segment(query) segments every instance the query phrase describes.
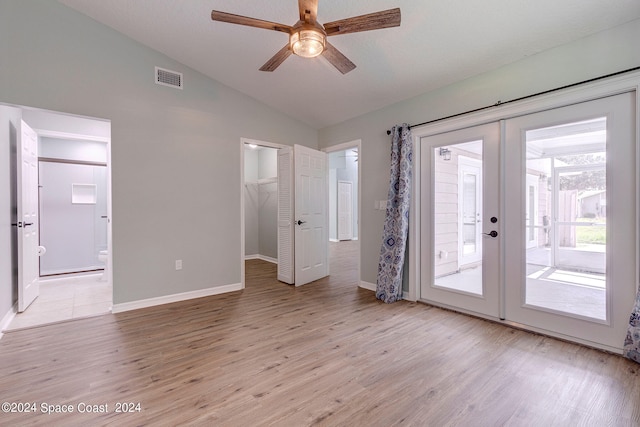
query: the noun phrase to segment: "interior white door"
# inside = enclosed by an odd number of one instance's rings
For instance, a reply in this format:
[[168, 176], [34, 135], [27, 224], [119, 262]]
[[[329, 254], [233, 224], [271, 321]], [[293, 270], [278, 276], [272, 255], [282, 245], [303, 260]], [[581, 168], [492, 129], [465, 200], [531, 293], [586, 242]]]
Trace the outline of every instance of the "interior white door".
[[337, 191], [338, 195], [337, 205], [338, 215], [337, 220], [338, 236], [338, 240], [349, 240], [353, 239], [353, 200], [352, 191], [353, 183], [348, 181], [338, 181], [338, 187]]
[[328, 275], [328, 199], [327, 195], [328, 179], [326, 153], [295, 144], [294, 149], [295, 213], [295, 285], [300, 286], [324, 277]]
[[278, 198], [277, 221], [278, 226], [277, 231], [277, 250], [278, 254], [277, 273], [278, 280], [289, 284], [294, 284], [294, 210], [293, 149], [289, 147], [278, 149], [277, 164], [278, 177], [277, 190]]
[[22, 120], [17, 143], [17, 162], [18, 166], [17, 177], [18, 241], [18, 311], [22, 312], [39, 296], [39, 270], [38, 257], [39, 239], [38, 232], [39, 228], [38, 213], [38, 144], [36, 132]]
[[[499, 215], [499, 123], [493, 123], [421, 138], [421, 196], [422, 203], [421, 216], [421, 254], [433, 254], [422, 258], [421, 271], [426, 273], [420, 285], [420, 299], [438, 305], [456, 308], [494, 318], [499, 318], [499, 289], [500, 277], [499, 268], [500, 236], [496, 233], [500, 230]], [[475, 169], [467, 168], [470, 172], [468, 182], [474, 190], [469, 192], [473, 197], [472, 214], [474, 221], [484, 218], [492, 218], [488, 221], [476, 222], [469, 229], [468, 244], [474, 240], [477, 262], [461, 267], [464, 248], [464, 203], [458, 203], [463, 196], [457, 193], [465, 186], [459, 182], [464, 177], [459, 166], [460, 158], [475, 158]]]
[[[636, 209], [637, 203], [635, 122], [635, 93], [627, 93], [506, 120], [505, 173], [505, 287], [507, 320], [538, 330], [611, 350], [621, 350], [636, 290], [637, 252], [637, 236]], [[548, 217], [538, 229], [537, 244], [531, 245], [528, 211], [532, 174], [537, 176], [540, 203], [538, 209], [543, 218]], [[598, 204], [588, 202], [594, 198], [600, 200]]]

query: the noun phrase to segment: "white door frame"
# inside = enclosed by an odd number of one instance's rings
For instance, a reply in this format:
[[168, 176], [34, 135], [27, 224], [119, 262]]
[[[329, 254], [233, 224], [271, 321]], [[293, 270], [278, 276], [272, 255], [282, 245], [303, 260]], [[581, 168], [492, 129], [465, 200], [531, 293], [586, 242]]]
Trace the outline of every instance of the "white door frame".
[[[420, 147], [420, 138], [492, 122], [499, 122], [504, 131], [504, 120], [549, 109], [561, 107], [626, 92], [636, 92], [636, 130], [635, 141], [636, 147], [640, 147], [640, 85], [640, 71], [618, 76], [581, 85], [507, 104], [497, 105], [493, 108], [444, 120], [422, 127], [412, 129], [414, 141], [414, 181], [412, 199], [410, 227], [410, 260], [409, 295], [414, 295], [419, 299], [419, 291], [421, 276], [420, 263], [414, 261], [421, 259], [419, 240], [420, 236], [420, 201], [417, 196], [420, 192], [420, 181], [421, 171], [419, 147]], [[640, 254], [640, 230], [636, 230], [636, 251]], [[506, 191], [504, 180], [500, 181], [500, 195], [503, 200]], [[637, 224], [640, 220], [640, 196], [636, 200]], [[636, 184], [640, 189], [640, 168], [638, 168], [634, 177]], [[501, 254], [501, 281], [504, 281], [504, 254]], [[504, 143], [501, 143], [501, 169], [504, 169]], [[636, 259], [636, 285], [640, 282], [640, 270]], [[500, 221], [498, 230], [500, 236], [504, 236], [504, 222]], [[640, 165], [640, 150], [636, 150], [636, 162]], [[501, 312], [504, 310], [504, 295], [501, 302]], [[505, 218], [504, 208], [499, 217]], [[565, 338], [558, 334], [549, 334]], [[500, 137], [504, 138], [503, 130]]]
[[107, 277], [108, 283], [111, 283], [113, 288], [115, 288], [113, 281], [113, 261], [112, 238], [113, 213], [112, 206], [112, 185], [111, 152], [111, 121], [106, 119], [38, 108], [21, 105], [2, 104], [17, 108], [22, 111], [22, 119], [28, 123], [30, 119], [25, 120], [25, 115], [30, 114], [27, 112], [34, 112], [43, 117], [48, 115], [73, 118], [109, 124], [109, 137], [92, 134], [82, 134], [75, 132], [65, 131], [72, 125], [66, 125], [67, 121], [53, 120], [56, 124], [57, 129], [53, 129], [48, 126], [35, 126], [35, 124], [42, 125], [42, 123], [34, 123], [33, 129], [37, 133], [38, 137], [45, 137], [61, 139], [91, 141], [102, 142], [106, 143], [107, 157], [107, 214], [108, 218], [107, 233], [108, 262]]
[[[357, 194], [357, 208], [358, 206], [357, 219], [357, 251], [358, 255], [357, 260], [357, 283], [361, 285], [361, 216], [362, 208], [361, 204], [362, 168], [362, 144], [360, 139], [327, 147], [321, 150], [328, 154], [330, 153], [342, 151], [349, 149], [357, 148], [358, 152], [358, 173]], [[331, 267], [329, 262], [329, 264], [329, 270]], [[327, 194], [329, 194], [328, 189], [327, 190]]]

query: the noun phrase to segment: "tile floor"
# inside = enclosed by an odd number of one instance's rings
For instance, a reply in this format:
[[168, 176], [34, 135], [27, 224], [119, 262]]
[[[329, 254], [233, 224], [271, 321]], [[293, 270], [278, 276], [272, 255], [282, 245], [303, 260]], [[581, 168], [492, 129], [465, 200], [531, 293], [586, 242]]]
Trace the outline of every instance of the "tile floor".
[[103, 314], [110, 312], [112, 304], [112, 286], [107, 282], [101, 280], [103, 274], [92, 274], [88, 275], [72, 275], [50, 279], [41, 279], [39, 297], [29, 306], [25, 312], [17, 314], [6, 329], [8, 331], [79, 318]]

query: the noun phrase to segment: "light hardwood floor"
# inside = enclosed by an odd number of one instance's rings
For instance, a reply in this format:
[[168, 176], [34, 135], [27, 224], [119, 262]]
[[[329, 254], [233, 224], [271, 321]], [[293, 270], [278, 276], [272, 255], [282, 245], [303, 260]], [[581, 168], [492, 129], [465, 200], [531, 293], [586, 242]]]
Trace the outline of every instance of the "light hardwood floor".
[[[74, 405], [75, 414], [28, 414], [0, 413], [0, 425], [118, 425], [306, 426], [311, 425], [344, 426], [504, 426], [640, 426], [640, 366], [621, 357], [420, 304], [403, 302], [387, 305], [376, 300], [373, 292], [357, 288], [352, 242], [332, 244], [332, 276], [297, 289], [275, 281], [275, 266], [259, 260], [247, 262], [247, 289], [239, 292], [117, 314], [113, 314], [7, 333], [0, 342], [0, 389], [3, 402], [36, 402], [39, 411], [41, 403]], [[79, 404], [108, 404], [108, 414], [78, 414]], [[117, 402], [140, 402], [140, 413], [114, 413]]]

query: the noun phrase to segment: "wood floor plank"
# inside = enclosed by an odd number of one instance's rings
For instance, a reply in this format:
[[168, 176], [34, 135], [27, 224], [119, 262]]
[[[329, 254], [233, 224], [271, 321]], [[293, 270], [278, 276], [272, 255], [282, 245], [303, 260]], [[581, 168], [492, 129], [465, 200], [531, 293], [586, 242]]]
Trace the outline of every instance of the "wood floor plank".
[[[116, 314], [6, 333], [0, 342], [0, 391], [3, 401], [77, 405], [81, 403], [109, 404], [109, 413], [35, 414], [0, 413], [0, 425], [87, 425], [346, 426], [495, 426], [640, 425], [640, 366], [618, 356], [417, 303], [403, 301], [389, 305], [378, 302], [372, 292], [358, 288], [354, 242], [332, 243], [331, 276], [299, 288], [277, 282], [275, 265], [255, 259], [246, 263], [247, 288], [243, 291]], [[141, 402], [141, 412], [114, 413], [116, 402]]]

